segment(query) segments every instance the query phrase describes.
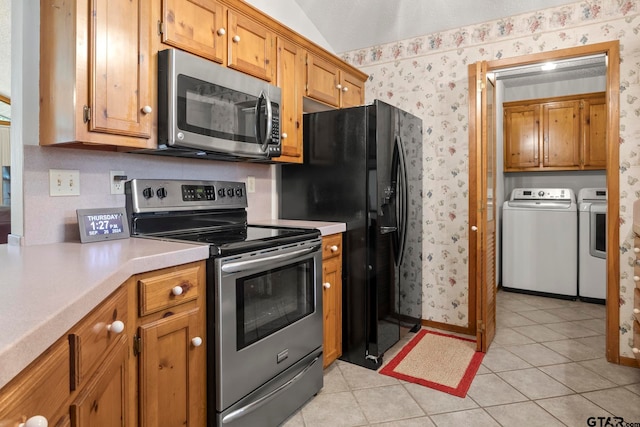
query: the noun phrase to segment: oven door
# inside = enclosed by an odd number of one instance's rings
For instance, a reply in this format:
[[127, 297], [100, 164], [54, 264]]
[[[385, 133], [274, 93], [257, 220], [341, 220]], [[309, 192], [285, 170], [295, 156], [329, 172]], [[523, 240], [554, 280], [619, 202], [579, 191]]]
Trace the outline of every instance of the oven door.
[[590, 208], [590, 216], [589, 251], [591, 256], [606, 259], [606, 243], [607, 221], [606, 217], [607, 208], [607, 204], [597, 204], [593, 203]]
[[221, 412], [309, 355], [313, 352], [321, 352], [322, 342], [321, 239], [314, 239], [309, 241], [277, 247], [266, 250], [215, 259], [215, 300], [214, 317], [215, 341], [216, 409]]

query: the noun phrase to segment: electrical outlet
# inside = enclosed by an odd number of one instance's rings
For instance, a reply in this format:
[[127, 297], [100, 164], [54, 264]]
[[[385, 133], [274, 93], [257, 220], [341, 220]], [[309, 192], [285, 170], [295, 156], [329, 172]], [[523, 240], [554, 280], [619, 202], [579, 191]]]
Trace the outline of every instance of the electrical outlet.
[[247, 193], [254, 193], [255, 191], [255, 177], [251, 176], [247, 176], [247, 181], [246, 185], [247, 189]]
[[80, 195], [80, 177], [79, 170], [67, 170], [49, 169], [50, 185], [50, 196], [75, 196]]
[[125, 175], [124, 171], [110, 171], [110, 178], [111, 194], [124, 194], [124, 187], [126, 178], [124, 179], [114, 179], [117, 177], [122, 177]]

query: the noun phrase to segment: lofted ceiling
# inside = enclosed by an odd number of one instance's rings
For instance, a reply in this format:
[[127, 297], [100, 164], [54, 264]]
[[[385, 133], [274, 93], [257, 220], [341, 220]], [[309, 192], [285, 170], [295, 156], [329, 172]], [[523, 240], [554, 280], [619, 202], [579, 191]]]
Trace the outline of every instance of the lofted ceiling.
[[392, 42], [409, 38], [467, 26], [533, 11], [545, 9], [576, 2], [574, 0], [395, 0], [294, 0], [336, 52], [340, 53]]

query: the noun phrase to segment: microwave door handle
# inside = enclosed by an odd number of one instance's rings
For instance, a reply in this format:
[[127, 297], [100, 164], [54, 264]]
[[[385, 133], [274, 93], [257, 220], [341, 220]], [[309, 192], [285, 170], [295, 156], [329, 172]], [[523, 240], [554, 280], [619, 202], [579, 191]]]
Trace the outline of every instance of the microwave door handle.
[[267, 121], [266, 132], [264, 136], [263, 142], [261, 146], [263, 152], [266, 152], [271, 138], [272, 132], [272, 124], [273, 114], [271, 102], [269, 97], [267, 93], [264, 93], [264, 97], [266, 102], [266, 107], [267, 115], [266, 119]]

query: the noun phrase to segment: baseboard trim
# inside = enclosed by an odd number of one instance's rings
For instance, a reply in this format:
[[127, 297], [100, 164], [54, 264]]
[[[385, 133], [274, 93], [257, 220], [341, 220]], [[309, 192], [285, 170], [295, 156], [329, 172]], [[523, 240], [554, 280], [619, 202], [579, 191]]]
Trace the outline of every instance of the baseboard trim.
[[469, 327], [464, 327], [435, 321], [429, 320], [424, 320], [424, 318], [421, 322], [423, 326], [456, 333], [468, 335], [476, 335], [476, 332]]

